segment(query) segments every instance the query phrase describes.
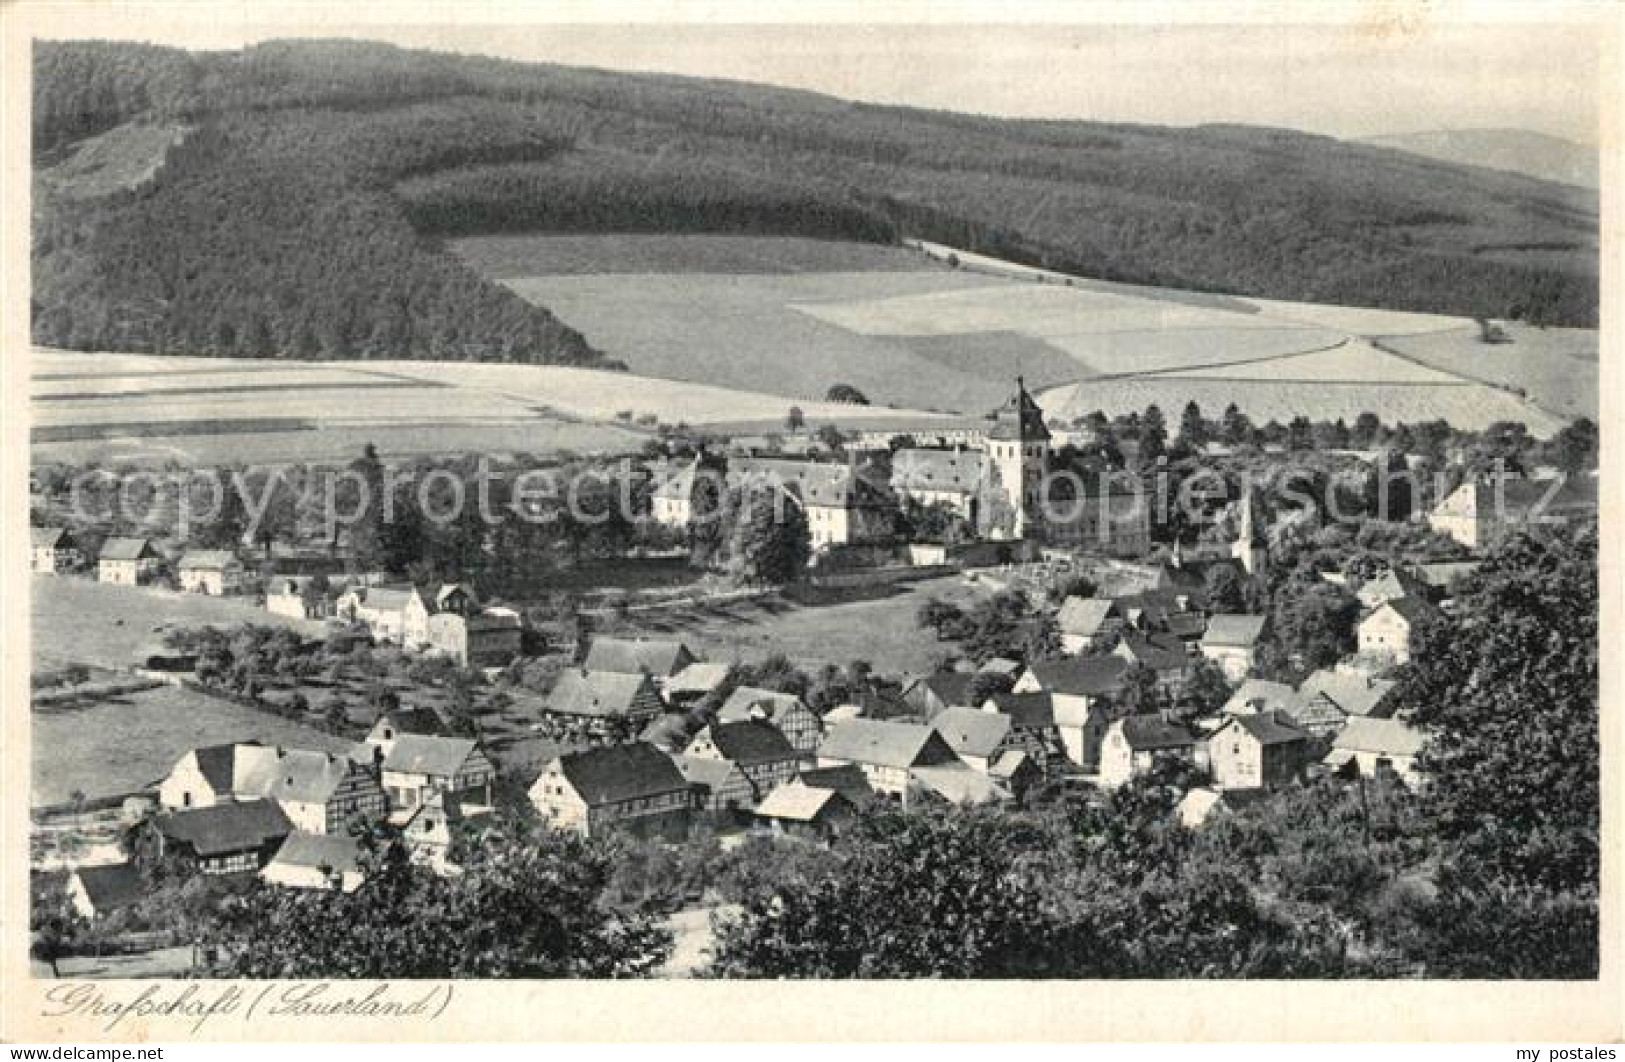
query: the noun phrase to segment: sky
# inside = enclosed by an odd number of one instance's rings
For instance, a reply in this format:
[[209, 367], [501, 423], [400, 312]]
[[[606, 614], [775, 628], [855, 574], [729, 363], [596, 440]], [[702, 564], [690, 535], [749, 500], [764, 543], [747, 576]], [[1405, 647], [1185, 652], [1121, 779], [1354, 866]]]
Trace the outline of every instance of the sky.
[[[819, 91], [852, 99], [1007, 116], [1067, 118], [1177, 125], [1228, 122], [1282, 126], [1346, 138], [1466, 127], [1527, 129], [1592, 144], [1598, 141], [1600, 40], [1596, 25], [1553, 19], [1551, 8], [1524, 8], [1544, 17], [1540, 23], [1484, 19], [1450, 22], [1425, 15], [1428, 0], [1353, 17], [1350, 22], [1305, 24], [1332, 8], [1286, 7], [1294, 22], [1266, 21], [1248, 25], [1192, 24], [1185, 16], [1200, 7], [1107, 8], [1106, 13], [1142, 18], [1147, 10], [1179, 15], [1181, 24], [940, 23], [850, 21], [863, 8], [845, 5], [843, 23], [720, 24], [695, 22], [693, 6], [661, 24], [623, 20], [550, 25], [518, 24], [513, 7], [408, 9], [415, 22], [342, 23], [359, 8], [330, 4], [319, 27], [305, 8], [300, 21], [253, 22], [265, 9], [245, 5], [215, 9], [241, 18], [141, 20], [127, 32], [110, 32], [105, 18], [90, 35], [134, 37], [192, 47], [234, 47], [256, 39], [304, 35], [367, 37], [417, 47], [589, 66], [757, 81]], [[867, 9], [892, 18], [943, 11], [945, 6], [900, 8], [875, 1]], [[628, 19], [648, 19], [648, 4], [625, 9]], [[1038, 8], [997, 8], [1031, 15]]]

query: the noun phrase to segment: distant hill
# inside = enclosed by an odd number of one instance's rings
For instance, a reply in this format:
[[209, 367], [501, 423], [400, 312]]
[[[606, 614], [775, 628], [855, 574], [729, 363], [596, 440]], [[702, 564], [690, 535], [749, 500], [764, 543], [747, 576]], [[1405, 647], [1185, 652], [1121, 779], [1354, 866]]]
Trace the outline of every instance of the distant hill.
[[1465, 129], [1461, 130], [1443, 130], [1365, 138], [1360, 142], [1375, 146], [1392, 148], [1433, 159], [1457, 164], [1477, 166], [1592, 189], [1600, 187], [1599, 156], [1596, 148], [1562, 138], [1520, 129]]
[[48, 346], [226, 356], [385, 357], [603, 364], [576, 330], [473, 270], [444, 247], [446, 237], [520, 233], [725, 233], [843, 238], [886, 244], [908, 235], [1030, 264], [1106, 279], [1286, 299], [1595, 326], [1597, 313], [1596, 196], [1582, 191], [1288, 131], [1227, 125], [1182, 129], [1066, 121], [1014, 121], [864, 104], [762, 85], [507, 62], [350, 41], [289, 41], [208, 54], [110, 42], [37, 42], [34, 49], [33, 339]]

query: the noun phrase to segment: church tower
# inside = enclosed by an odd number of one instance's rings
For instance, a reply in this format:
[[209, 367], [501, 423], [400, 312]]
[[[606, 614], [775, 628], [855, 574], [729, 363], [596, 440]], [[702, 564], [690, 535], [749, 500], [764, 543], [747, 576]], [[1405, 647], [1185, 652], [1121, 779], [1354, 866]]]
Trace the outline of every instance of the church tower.
[[1041, 521], [1042, 506], [1041, 491], [1045, 475], [1049, 468], [1051, 435], [1044, 423], [1043, 412], [1027, 391], [1022, 378], [1018, 376], [1016, 394], [993, 414], [993, 426], [986, 433], [983, 444], [991, 467], [997, 471], [999, 488], [1015, 511], [1014, 537], [1022, 537]]
[[1256, 522], [1253, 491], [1249, 490], [1243, 495], [1236, 539], [1231, 545], [1231, 554], [1251, 577], [1264, 574], [1268, 564], [1268, 543], [1263, 527]]

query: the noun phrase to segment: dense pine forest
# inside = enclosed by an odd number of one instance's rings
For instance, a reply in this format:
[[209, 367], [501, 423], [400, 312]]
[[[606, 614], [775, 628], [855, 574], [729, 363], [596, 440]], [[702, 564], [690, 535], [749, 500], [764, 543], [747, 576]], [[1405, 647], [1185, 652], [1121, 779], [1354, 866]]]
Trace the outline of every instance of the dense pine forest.
[[1304, 134], [1243, 127], [1171, 128], [991, 119], [859, 104], [768, 86], [604, 72], [411, 51], [366, 42], [272, 42], [236, 52], [194, 53], [129, 43], [37, 43], [34, 54], [34, 339], [53, 346], [229, 356], [409, 357], [604, 364], [578, 332], [478, 275], [439, 245], [444, 236], [517, 232], [721, 232], [836, 237], [886, 243], [906, 234], [1102, 278], [1271, 297], [1596, 326], [1596, 196], [1591, 192]]

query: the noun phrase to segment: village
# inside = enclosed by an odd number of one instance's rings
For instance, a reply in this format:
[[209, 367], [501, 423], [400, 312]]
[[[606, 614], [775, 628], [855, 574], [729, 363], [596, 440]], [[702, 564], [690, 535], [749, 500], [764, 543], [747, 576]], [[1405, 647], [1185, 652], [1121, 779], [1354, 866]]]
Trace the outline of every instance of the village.
[[[1176, 820], [1187, 830], [1316, 777], [1407, 790], [1425, 738], [1390, 696], [1414, 657], [1413, 636], [1508, 530], [1595, 515], [1594, 471], [1481, 464], [1488, 450], [1452, 456], [1455, 486], [1389, 520], [1381, 532], [1329, 530], [1314, 508], [1281, 504], [1279, 471], [1311, 455], [1245, 434], [1228, 441], [1196, 411], [1170, 446], [1154, 431], [1048, 422], [1019, 379], [1009, 402], [982, 421], [934, 434], [855, 436], [794, 447], [745, 441], [650, 455], [645, 506], [602, 563], [636, 565], [656, 554], [688, 563], [707, 514], [718, 511], [722, 573], [674, 593], [571, 601], [545, 616], [511, 588], [443, 569], [417, 580], [360, 568], [349, 546], [276, 555], [245, 533], [222, 545], [37, 522], [31, 538], [36, 607], [91, 581], [156, 622], [120, 666], [75, 662], [71, 646], [51, 649], [64, 666], [35, 675], [36, 715], [63, 714], [140, 689], [172, 690], [291, 726], [289, 742], [251, 724], [196, 745], [170, 734], [157, 770], [133, 787], [35, 799], [35, 871], [57, 878], [98, 954], [177, 943], [176, 928], [134, 913], [163, 881], [256, 878], [274, 888], [353, 891], [367, 887], [369, 837], [383, 831], [425, 868], [454, 877], [487, 823], [508, 814], [593, 841], [622, 836], [679, 848], [690, 841], [831, 846], [877, 801], [910, 810], [1036, 802], [1110, 792], [1154, 777], [1181, 787]], [[818, 627], [795, 644], [742, 634], [720, 643], [689, 623], [697, 608], [772, 608], [795, 591], [797, 610], [874, 647], [871, 658], [820, 654]], [[1195, 492], [1196, 509], [1171, 520], [1136, 485], [1169, 472], [1168, 452], [1271, 468], [1273, 479]], [[1387, 473], [1412, 457], [1387, 434], [1364, 451], [1337, 450], [1339, 468]], [[189, 624], [184, 603], [209, 598], [260, 612], [256, 622]], [[893, 643], [930, 667], [898, 668]], [[864, 607], [889, 608], [883, 629], [868, 624]], [[1053, 482], [1071, 483], [1057, 518]], [[297, 745], [299, 732], [321, 733], [320, 748]]]

